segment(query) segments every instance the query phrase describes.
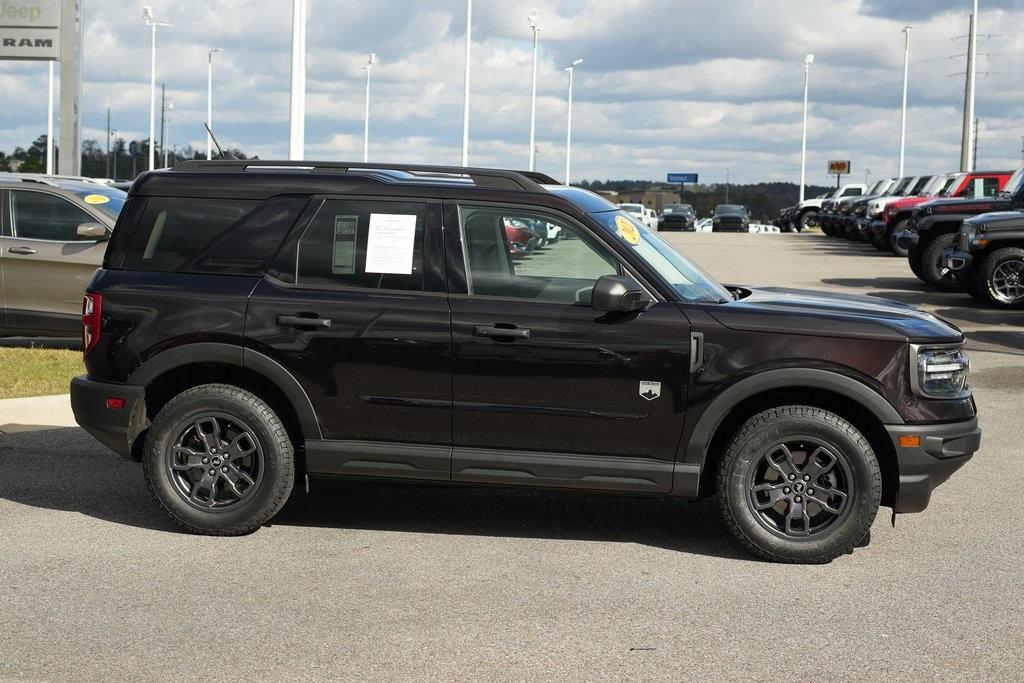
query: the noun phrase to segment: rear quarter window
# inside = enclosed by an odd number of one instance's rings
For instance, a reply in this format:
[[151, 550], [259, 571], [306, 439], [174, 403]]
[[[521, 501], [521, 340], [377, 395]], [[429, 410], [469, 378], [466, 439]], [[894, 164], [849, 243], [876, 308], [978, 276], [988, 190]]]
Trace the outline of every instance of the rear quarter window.
[[236, 275], [257, 275], [262, 273], [307, 202], [304, 197], [286, 197], [268, 201], [200, 198], [149, 198], [132, 236], [123, 267], [130, 270]]

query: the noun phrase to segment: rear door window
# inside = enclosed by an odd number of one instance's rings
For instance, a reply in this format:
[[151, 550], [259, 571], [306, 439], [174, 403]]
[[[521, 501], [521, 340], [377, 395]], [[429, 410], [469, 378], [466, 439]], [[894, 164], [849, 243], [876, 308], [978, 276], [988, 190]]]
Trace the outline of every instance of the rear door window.
[[43, 192], [12, 190], [10, 194], [11, 198], [11, 214], [13, 221], [13, 235], [18, 238], [66, 242], [79, 241], [95, 241], [95, 238], [82, 238], [77, 235], [77, 227], [82, 224], [98, 222], [95, 218], [66, 199]]

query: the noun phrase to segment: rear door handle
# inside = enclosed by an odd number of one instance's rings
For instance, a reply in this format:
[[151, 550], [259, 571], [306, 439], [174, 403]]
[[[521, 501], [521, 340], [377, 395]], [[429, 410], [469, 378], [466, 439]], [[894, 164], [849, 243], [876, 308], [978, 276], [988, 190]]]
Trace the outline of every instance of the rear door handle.
[[25, 255], [32, 255], [37, 253], [37, 250], [27, 247], [13, 247], [8, 249], [8, 252], [12, 254]]
[[498, 325], [474, 325], [473, 332], [474, 336], [513, 340], [518, 339], [526, 339], [530, 338], [531, 332], [529, 329]]
[[301, 316], [281, 315], [276, 317], [276, 324], [280, 326], [301, 327], [312, 327], [329, 328], [333, 325], [331, 319], [321, 318], [310, 316]]

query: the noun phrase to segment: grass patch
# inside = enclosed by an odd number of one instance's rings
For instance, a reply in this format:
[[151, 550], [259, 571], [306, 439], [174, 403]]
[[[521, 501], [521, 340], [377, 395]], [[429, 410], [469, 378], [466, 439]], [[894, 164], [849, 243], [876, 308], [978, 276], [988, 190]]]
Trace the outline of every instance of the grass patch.
[[69, 392], [70, 379], [84, 372], [81, 352], [61, 349], [27, 348], [14, 348], [0, 347], [0, 399], [31, 396], [62, 394]]

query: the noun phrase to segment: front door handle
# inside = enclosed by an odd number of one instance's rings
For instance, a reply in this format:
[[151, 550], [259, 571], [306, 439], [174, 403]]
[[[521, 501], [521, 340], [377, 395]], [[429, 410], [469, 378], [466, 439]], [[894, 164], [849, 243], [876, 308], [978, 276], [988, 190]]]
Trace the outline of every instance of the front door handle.
[[280, 326], [299, 327], [309, 327], [330, 328], [332, 324], [331, 319], [321, 318], [313, 316], [303, 316], [279, 315], [276, 319], [276, 324]]
[[8, 252], [12, 254], [25, 255], [32, 255], [37, 253], [37, 250], [27, 247], [13, 247], [8, 249]]
[[518, 339], [529, 339], [532, 332], [528, 329], [515, 327], [510, 325], [497, 324], [495, 325], [474, 325], [473, 332], [474, 336], [513, 340]]

